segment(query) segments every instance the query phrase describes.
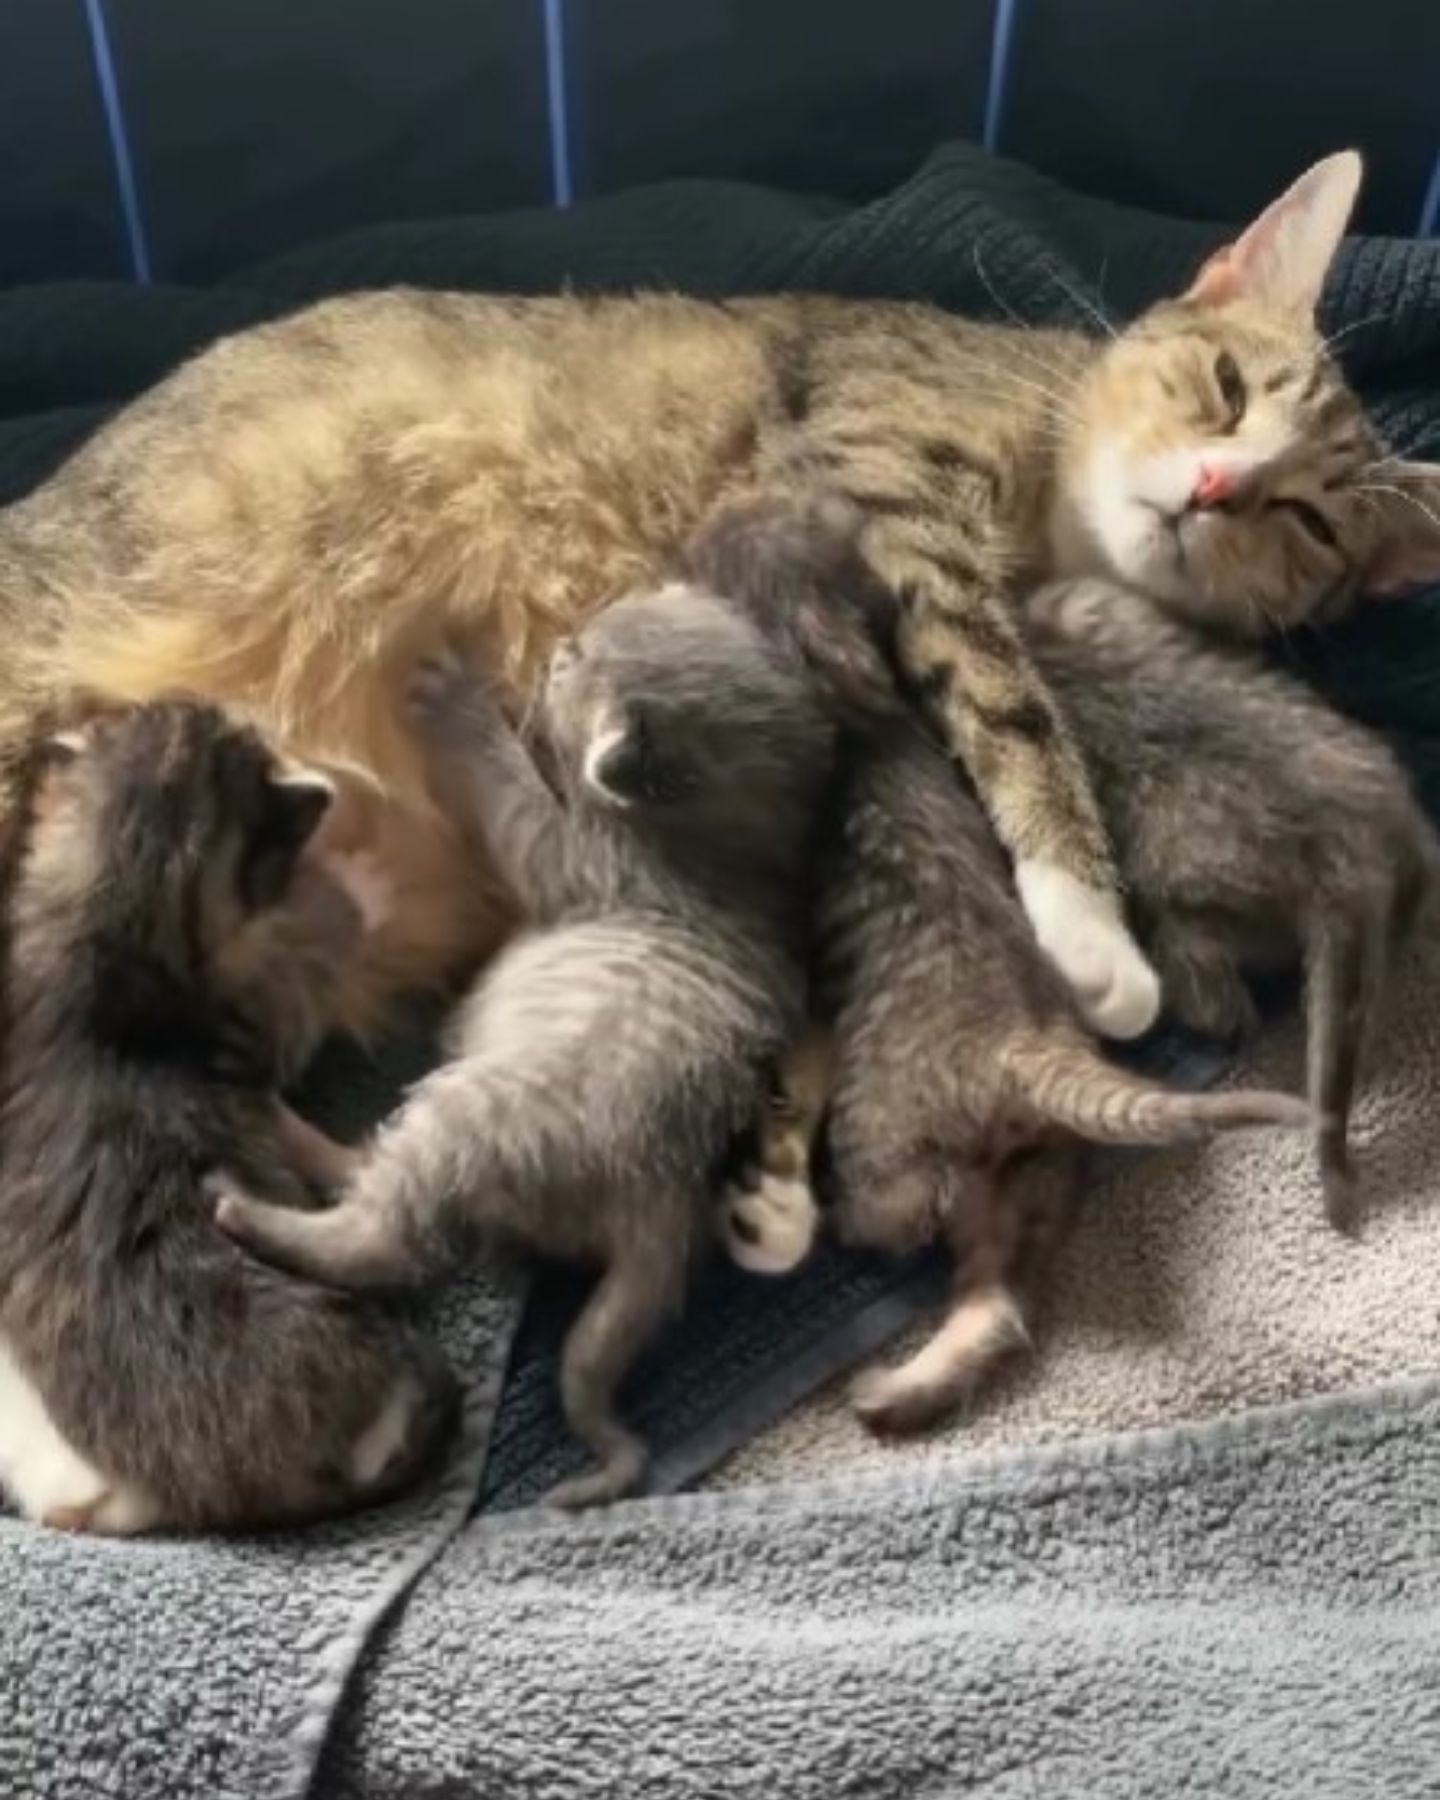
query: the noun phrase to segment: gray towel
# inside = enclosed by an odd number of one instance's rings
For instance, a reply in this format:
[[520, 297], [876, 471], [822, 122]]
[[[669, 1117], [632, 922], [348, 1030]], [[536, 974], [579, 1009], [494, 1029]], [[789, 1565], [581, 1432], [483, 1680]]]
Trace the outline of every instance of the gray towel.
[[423, 1580], [367, 1665], [346, 1709], [319, 1792], [333, 1800], [930, 1800], [967, 1795], [1044, 1800], [1276, 1800], [1423, 1800], [1440, 1774], [1440, 1391], [1429, 1384], [1177, 1431], [820, 1486], [638, 1503], [574, 1525], [519, 1515], [474, 1527]]
[[453, 1291], [435, 1314], [448, 1350], [470, 1389], [465, 1425], [446, 1470], [423, 1494], [351, 1521], [302, 1534], [245, 1541], [110, 1541], [73, 1538], [0, 1517], [0, 1796], [10, 1800], [253, 1800], [305, 1794], [330, 1714], [357, 1655], [388, 1609], [463, 1525], [475, 1500], [515, 1307], [513, 1297], [478, 1279]]

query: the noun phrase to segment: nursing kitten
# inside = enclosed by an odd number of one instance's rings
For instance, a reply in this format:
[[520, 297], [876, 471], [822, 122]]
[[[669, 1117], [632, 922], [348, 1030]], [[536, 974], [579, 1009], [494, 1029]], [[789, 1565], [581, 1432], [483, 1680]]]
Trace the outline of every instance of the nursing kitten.
[[1440, 845], [1393, 754], [1376, 736], [1338, 714], [1295, 679], [1264, 666], [1255, 654], [1214, 643], [1164, 615], [1144, 598], [1095, 579], [1042, 588], [1027, 604], [1026, 630], [1032, 653], [1076, 724], [1097, 784], [1139, 934], [1160, 973], [1168, 1010], [1197, 1031], [1226, 1038], [1254, 1021], [1247, 976], [1299, 969], [1305, 971], [1310, 1099], [1315, 1112], [1320, 1170], [1328, 1214], [1340, 1226], [1352, 1223], [1355, 1184], [1346, 1132], [1361, 1061], [1391, 956], [1440, 869]]
[[[1087, 1037], [1062, 981], [1035, 948], [990, 824], [945, 757], [895, 706], [882, 652], [896, 609], [863, 564], [853, 511], [825, 498], [808, 506], [734, 505], [694, 545], [691, 565], [805, 659], [818, 695], [859, 726], [848, 733], [817, 878], [814, 1004], [833, 1030], [826, 1140], [841, 1238], [900, 1254], [938, 1238], [951, 1247], [959, 1267], [957, 1304], [938, 1334], [904, 1367], [866, 1380], [855, 1395], [863, 1417], [880, 1429], [912, 1429], [952, 1406], [1021, 1329], [1012, 1278], [1040, 1195], [1069, 1187], [1071, 1160], [1039, 1166], [1016, 1188], [1011, 1167], [1018, 1151], [1066, 1139], [1115, 1144], [1174, 1143], [1243, 1125], [1309, 1123], [1303, 1102], [1271, 1092], [1176, 1093], [1107, 1063]], [[728, 1234], [736, 1261], [773, 1269], [804, 1236], [803, 1146], [806, 1120], [814, 1125], [814, 1051], [807, 1053], [808, 1098], [788, 1086], [793, 1111], [771, 1111], [762, 1158], [766, 1180], [727, 1201]]]
[[543, 692], [545, 747], [562, 789], [557, 798], [490, 695], [453, 661], [428, 670], [415, 690], [416, 719], [459, 814], [468, 813], [534, 926], [503, 953], [459, 1014], [452, 1037], [456, 1059], [420, 1083], [330, 1211], [302, 1216], [232, 1192], [216, 1214], [223, 1229], [280, 1266], [347, 1286], [410, 1283], [443, 1270], [474, 1240], [494, 1239], [599, 1265], [599, 1283], [563, 1345], [560, 1388], [568, 1424], [600, 1459], [600, 1468], [554, 1490], [551, 1502], [572, 1507], [615, 1498], [634, 1487], [644, 1468], [644, 1446], [615, 1416], [615, 1391], [643, 1345], [681, 1301], [690, 1267], [714, 1236], [714, 1182], [734, 1138], [753, 1121], [769, 1066], [803, 1021], [803, 922], [810, 823], [830, 767], [834, 738], [799, 663], [781, 658], [747, 618], [701, 589], [675, 586], [618, 603], [553, 654]]
[[284, 1526], [388, 1496], [414, 1478], [449, 1426], [455, 1393], [437, 1353], [380, 1309], [259, 1266], [215, 1232], [206, 1178], [222, 1166], [299, 1205], [312, 1198], [306, 1180], [334, 1173], [327, 1140], [282, 1109], [277, 1091], [309, 1055], [375, 897], [363, 870], [346, 872], [359, 898], [302, 856], [330, 799], [328, 784], [283, 770], [258, 739], [206, 706], [175, 700], [93, 718], [76, 730], [36, 739], [14, 769], [0, 852], [4, 1053], [0, 1084], [0, 1482], [25, 1515], [54, 1526], [107, 1533]]
[[1142, 1029], [1155, 1009], [1156, 983], [1126, 934], [1100, 816], [1063, 714], [1022, 650], [1012, 603], [1018, 591], [1051, 574], [1105, 571], [1163, 596], [1167, 604], [1242, 635], [1337, 612], [1360, 590], [1392, 586], [1440, 569], [1440, 533], [1411, 499], [1437, 493], [1433, 469], [1387, 459], [1319, 338], [1313, 310], [1360, 177], [1358, 157], [1344, 153], [1318, 164], [1203, 270], [1189, 289], [1113, 337], [979, 325], [924, 305], [797, 296], [710, 302], [665, 295], [524, 299], [393, 292], [333, 300], [213, 346], [123, 413], [38, 493], [0, 518], [1, 728], [23, 732], [34, 706], [81, 685], [124, 699], [181, 687], [238, 707], [296, 755], [331, 769], [342, 788], [329, 839], [373, 845], [397, 881], [396, 911], [345, 991], [345, 1019], [363, 1025], [395, 990], [452, 976], [494, 943], [509, 914], [432, 795], [402, 714], [409, 669], [455, 631], [476, 639], [493, 673], [523, 691], [552, 643], [617, 596], [668, 576], [683, 543], [718, 501], [752, 485], [780, 495], [823, 479], [864, 509], [866, 559], [906, 604], [898, 648], [948, 746], [968, 767], [1016, 866], [1026, 912], [1097, 1028], [1119, 1036]]

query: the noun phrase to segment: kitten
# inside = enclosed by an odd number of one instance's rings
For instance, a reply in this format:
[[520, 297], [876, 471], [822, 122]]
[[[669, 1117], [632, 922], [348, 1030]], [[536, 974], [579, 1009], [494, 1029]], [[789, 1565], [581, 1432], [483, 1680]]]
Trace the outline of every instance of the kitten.
[[107, 1533], [284, 1526], [387, 1496], [415, 1478], [449, 1426], [455, 1393], [436, 1353], [379, 1309], [259, 1267], [214, 1231], [206, 1178], [222, 1165], [299, 1205], [310, 1199], [305, 1177], [328, 1178], [335, 1146], [281, 1108], [276, 1093], [309, 1054], [375, 898], [359, 871], [358, 898], [302, 856], [331, 796], [327, 783], [283, 770], [257, 738], [204, 705], [175, 700], [92, 718], [78, 729], [37, 738], [14, 769], [0, 852], [4, 1058], [0, 1087], [0, 1481], [25, 1515], [57, 1527]]
[[[1005, 858], [980, 808], [941, 752], [894, 705], [880, 648], [889, 603], [859, 556], [852, 515], [825, 501], [812, 507], [737, 506], [711, 526], [692, 550], [692, 566], [802, 654], [819, 693], [851, 719], [869, 714], [869, 726], [847, 734], [843, 778], [831, 798], [831, 827], [817, 873], [815, 1002], [834, 1034], [826, 1139], [841, 1239], [899, 1253], [939, 1238], [953, 1250], [961, 1272], [957, 1307], [933, 1340], [902, 1368], [867, 1379], [855, 1394], [861, 1415], [878, 1429], [913, 1429], [955, 1404], [1021, 1325], [1009, 1282], [1022, 1243], [1021, 1212], [1037, 1202], [999, 1191], [1017, 1152], [1057, 1139], [1119, 1144], [1175, 1143], [1244, 1125], [1309, 1123], [1310, 1111], [1300, 1100], [1264, 1091], [1178, 1094], [1107, 1063], [1088, 1039], [1062, 980], [1038, 952], [1016, 899]], [[729, 1201], [729, 1232], [738, 1261], [780, 1260], [775, 1240], [785, 1206], [773, 1189]], [[797, 1119], [785, 1117], [775, 1138], [796, 1165], [801, 1133]], [[1070, 1178], [1052, 1165], [1039, 1167], [1041, 1184]], [[773, 1147], [764, 1166], [777, 1173]]]
[[642, 1476], [644, 1447], [615, 1415], [615, 1391], [643, 1344], [681, 1300], [689, 1268], [713, 1238], [713, 1183], [732, 1141], [754, 1118], [767, 1068], [802, 1023], [804, 902], [809, 823], [830, 766], [834, 739], [798, 662], [786, 663], [741, 614], [699, 588], [673, 587], [616, 604], [552, 656], [543, 696], [546, 748], [562, 790], [556, 797], [491, 697], [453, 661], [431, 669], [415, 689], [416, 719], [459, 810], [469, 812], [534, 926], [499, 958], [456, 1021], [454, 1061], [420, 1084], [331, 1211], [303, 1216], [231, 1193], [217, 1212], [224, 1230], [280, 1266], [348, 1286], [412, 1282], [446, 1267], [471, 1239], [506, 1238], [530, 1250], [599, 1264], [600, 1282], [564, 1344], [560, 1385], [567, 1419], [601, 1466], [551, 1493], [552, 1504], [575, 1507], [621, 1496]]
[[1094, 776], [1142, 941], [1160, 972], [1168, 1010], [1199, 1032], [1227, 1038], [1254, 1022], [1246, 976], [1302, 967], [1306, 976], [1310, 1099], [1316, 1116], [1319, 1163], [1327, 1210], [1337, 1226], [1353, 1223], [1354, 1179], [1346, 1131], [1358, 1074], [1391, 951], [1410, 925], [1440, 866], [1440, 845], [1392, 753], [1376, 736], [1338, 714], [1293, 678], [1263, 666], [1255, 654], [1211, 642], [1137, 595], [1096, 580], [1047, 585], [1029, 601], [1025, 623], [1032, 654], [1076, 723]]
[[396, 913], [344, 990], [344, 1018], [361, 1026], [399, 989], [451, 977], [494, 943], [510, 916], [496, 881], [480, 881], [403, 725], [403, 688], [415, 658], [456, 631], [478, 639], [495, 676], [524, 691], [550, 645], [618, 595], [662, 578], [715, 502], [753, 485], [779, 495], [824, 479], [864, 509], [866, 558], [906, 603], [899, 649], [948, 748], [966, 763], [1013, 859], [1027, 914], [1097, 1028], [1118, 1036], [1140, 1030], [1155, 1011], [1157, 984], [1126, 934], [1102, 821], [1070, 729], [1020, 642], [1014, 597], [1046, 576], [1100, 570], [1162, 595], [1167, 604], [1244, 635], [1338, 612], [1361, 590], [1389, 588], [1440, 570], [1435, 470], [1386, 458], [1315, 329], [1314, 306], [1357, 188], [1359, 159], [1348, 153], [1319, 162], [1175, 298], [1112, 337], [981, 325], [920, 304], [794, 296], [712, 302], [665, 295], [525, 299], [395, 292], [336, 299], [211, 347], [125, 411], [38, 493], [0, 518], [0, 616], [6, 631], [0, 726], [23, 731], [34, 704], [86, 685], [125, 700], [181, 687], [242, 708], [296, 754], [333, 770], [343, 790], [327, 830], [333, 842], [373, 846], [397, 881]]

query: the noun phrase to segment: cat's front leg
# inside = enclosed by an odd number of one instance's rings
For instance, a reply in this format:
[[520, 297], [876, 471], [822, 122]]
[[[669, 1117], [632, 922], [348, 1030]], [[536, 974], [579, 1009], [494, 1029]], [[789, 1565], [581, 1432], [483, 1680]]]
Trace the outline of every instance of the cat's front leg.
[[915, 519], [880, 517], [867, 526], [864, 553], [903, 605], [897, 642], [899, 656], [953, 755], [963, 762], [1014, 865], [1017, 890], [1036, 937], [1073, 991], [1084, 1018], [1100, 1035], [1122, 1039], [1139, 1036], [1155, 1021], [1160, 1007], [1159, 981], [1128, 929], [1113, 859], [1087, 771], [1050, 691], [1033, 664], [1000, 596], [1000, 583], [987, 576], [984, 551], [965, 544], [937, 549], [932, 522], [925, 531]]

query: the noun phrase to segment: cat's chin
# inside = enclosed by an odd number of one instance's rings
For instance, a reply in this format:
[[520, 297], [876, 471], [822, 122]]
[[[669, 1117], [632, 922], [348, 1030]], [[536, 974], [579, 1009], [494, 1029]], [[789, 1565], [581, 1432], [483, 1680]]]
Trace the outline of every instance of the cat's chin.
[[1183, 607], [1191, 596], [1192, 587], [1187, 574], [1185, 550], [1168, 520], [1149, 503], [1112, 488], [1090, 493], [1080, 507], [1068, 510], [1051, 527], [1054, 573], [1057, 577], [1104, 576], [1149, 594], [1152, 598]]

